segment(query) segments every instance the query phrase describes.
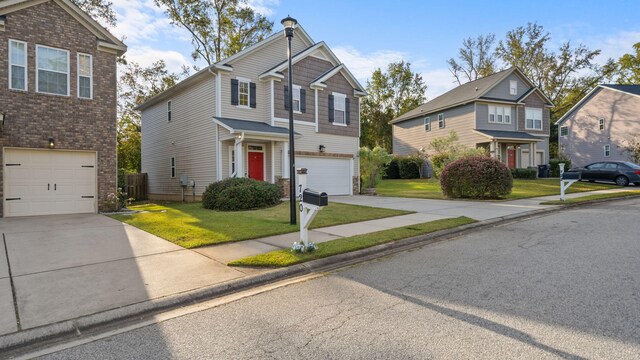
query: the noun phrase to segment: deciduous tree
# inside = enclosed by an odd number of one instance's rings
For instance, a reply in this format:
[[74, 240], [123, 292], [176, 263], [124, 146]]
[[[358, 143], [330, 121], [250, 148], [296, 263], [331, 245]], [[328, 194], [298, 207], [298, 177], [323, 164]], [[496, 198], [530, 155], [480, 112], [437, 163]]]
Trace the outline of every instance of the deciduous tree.
[[640, 84], [640, 42], [633, 45], [633, 53], [629, 53], [624, 55], [618, 59], [617, 64], [618, 68], [617, 79], [616, 79], [618, 84]]
[[496, 61], [496, 57], [494, 52], [495, 34], [489, 34], [487, 35], [479, 35], [476, 39], [470, 38], [463, 40], [462, 47], [459, 49], [458, 60], [451, 58], [446, 62], [449, 64], [449, 69], [459, 85], [474, 80], [493, 74], [496, 70], [497, 66]]
[[113, 9], [113, 5], [111, 1], [105, 0], [73, 0], [71, 1], [81, 9], [89, 14], [93, 18], [101, 22], [105, 25], [112, 27], [116, 26], [116, 14]]

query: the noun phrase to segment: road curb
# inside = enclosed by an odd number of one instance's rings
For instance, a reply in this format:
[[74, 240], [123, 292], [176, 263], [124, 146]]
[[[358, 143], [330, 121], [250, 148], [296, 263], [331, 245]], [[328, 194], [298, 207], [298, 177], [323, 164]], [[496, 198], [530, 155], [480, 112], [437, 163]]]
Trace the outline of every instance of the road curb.
[[219, 284], [125, 306], [27, 330], [0, 336], [0, 350], [9, 351], [43, 342], [52, 341], [81, 334], [89, 330], [137, 317], [149, 316], [165, 311], [193, 304], [282, 280], [311, 273], [329, 271], [419, 247], [451, 239], [470, 232], [568, 209], [598, 203], [638, 198], [632, 195], [618, 198], [601, 199], [535, 210], [524, 213], [509, 215], [464, 225], [427, 234], [398, 240], [355, 251], [315, 260], [285, 268], [271, 270], [265, 273], [249, 276]]

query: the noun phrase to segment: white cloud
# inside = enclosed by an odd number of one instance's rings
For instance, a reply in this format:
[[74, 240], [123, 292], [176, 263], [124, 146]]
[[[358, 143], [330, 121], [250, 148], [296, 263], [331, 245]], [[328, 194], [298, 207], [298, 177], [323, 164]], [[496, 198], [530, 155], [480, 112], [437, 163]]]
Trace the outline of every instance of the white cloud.
[[273, 7], [279, 6], [279, 0], [248, 0], [248, 6], [256, 12], [266, 17], [274, 15]]
[[585, 43], [591, 49], [601, 49], [602, 51], [598, 59], [598, 63], [604, 63], [608, 58], [612, 58], [616, 60], [624, 54], [633, 52], [632, 46], [640, 41], [640, 31], [624, 31], [612, 36], [597, 38]]
[[154, 62], [160, 60], [164, 60], [166, 64], [167, 68], [170, 72], [180, 73], [182, 69], [182, 65], [189, 65], [192, 63], [182, 54], [174, 50], [165, 51], [152, 48], [148, 46], [130, 48], [125, 57], [130, 61], [137, 63], [144, 67], [151, 65]]
[[182, 41], [189, 41], [190, 39], [185, 30], [172, 25], [164, 13], [164, 9], [157, 7], [152, 0], [112, 0], [117, 16], [117, 26], [111, 31], [119, 38], [125, 37], [126, 43], [131, 46], [156, 41], [164, 37], [176, 38]]
[[340, 46], [332, 49], [335, 54], [347, 67], [360, 82], [364, 85], [375, 69], [380, 68], [384, 70], [389, 63], [399, 61], [406, 58], [406, 54], [397, 51], [389, 50], [380, 50], [370, 54], [362, 54], [356, 49], [352, 47], [344, 47]]
[[452, 89], [458, 85], [454, 78], [449, 70], [450, 69], [442, 68], [440, 69], [436, 69], [423, 71], [421, 74], [424, 80], [428, 87], [426, 93], [427, 100], [431, 100], [440, 95]]

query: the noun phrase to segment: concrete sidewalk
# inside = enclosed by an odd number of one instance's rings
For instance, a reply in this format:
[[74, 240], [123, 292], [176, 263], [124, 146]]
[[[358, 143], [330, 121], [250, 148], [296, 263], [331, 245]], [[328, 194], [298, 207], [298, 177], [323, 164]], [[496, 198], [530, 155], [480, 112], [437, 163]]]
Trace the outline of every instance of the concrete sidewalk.
[[[252, 240], [188, 250], [131, 226], [101, 215], [83, 214], [79, 215], [48, 216], [0, 219], [0, 232], [4, 235], [0, 247], [0, 348], [68, 331], [83, 324], [96, 324], [156, 308], [161, 304], [170, 305], [194, 292], [206, 293], [210, 290], [215, 293], [214, 287], [231, 289], [243, 282], [253, 285], [257, 278], [251, 275], [276, 278], [284, 274], [281, 270], [234, 268], [225, 265], [230, 261], [275, 250], [288, 248], [300, 238], [298, 232]], [[491, 202], [432, 200], [362, 196], [331, 197], [332, 202], [353, 204], [411, 211], [416, 213], [369, 221], [321, 228], [310, 231], [310, 239], [317, 243], [451, 217], [465, 216], [478, 220], [496, 219], [511, 215], [524, 214], [552, 207], [539, 205], [541, 201], [556, 200], [557, 196], [502, 202]], [[608, 190], [567, 195], [570, 198], [602, 193], [624, 191], [624, 189]]]

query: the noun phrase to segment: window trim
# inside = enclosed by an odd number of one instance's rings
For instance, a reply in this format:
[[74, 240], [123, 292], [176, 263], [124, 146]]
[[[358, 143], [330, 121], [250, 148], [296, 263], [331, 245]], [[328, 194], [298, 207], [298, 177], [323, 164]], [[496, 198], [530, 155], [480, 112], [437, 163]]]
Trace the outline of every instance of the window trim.
[[[342, 126], [346, 127], [347, 126], [346, 121], [346, 94], [331, 92], [334, 97], [334, 120], [331, 124], [338, 126]], [[343, 122], [341, 123], [337, 123], [336, 120], [337, 119], [336, 115], [336, 111], [341, 111], [342, 111], [343, 115]], [[338, 104], [340, 100], [342, 105], [342, 110], [339, 110], [337, 104]]]
[[[77, 53], [77, 61], [76, 65], [77, 69], [77, 97], [81, 99], [92, 100], [93, 98], [93, 57], [91, 54], [81, 53]], [[80, 56], [87, 56], [89, 59], [89, 74], [90, 88], [89, 86], [90, 96], [88, 97], [80, 96], [80, 77], [81, 79], [80, 70]], [[86, 75], [81, 77], [87, 77]]]
[[[292, 107], [294, 113], [298, 114], [302, 114], [301, 109], [301, 92], [302, 86], [293, 84], [292, 87], [293, 91], [292, 96]], [[298, 109], [296, 109], [293, 105], [295, 103], [296, 97], [296, 92], [298, 96], [297, 101], [298, 99]]]
[[172, 100], [168, 100], [166, 103], [167, 107], [167, 122], [171, 122], [172, 120]]
[[428, 116], [424, 118], [424, 127], [425, 131], [431, 131], [431, 123], [430, 116]]
[[[488, 123], [492, 123], [504, 125], [512, 125], [512, 107], [506, 106], [488, 105], [488, 117], [487, 119]], [[497, 121], [498, 116], [501, 116], [502, 121]], [[493, 115], [495, 119], [491, 120], [491, 115]], [[507, 116], [509, 120], [506, 122]], [[491, 111], [493, 107], [494, 112]], [[500, 112], [497, 110], [500, 109]]]
[[[35, 67], [36, 85], [35, 83], [37, 93], [52, 95], [59, 96], [65, 96], [69, 97], [70, 95], [70, 51], [65, 49], [56, 48], [43, 45], [36, 44], [36, 56]], [[67, 94], [59, 94], [42, 91], [40, 91], [39, 86], [39, 74], [40, 68], [38, 67], [39, 53], [38, 48], [51, 49], [64, 52], [67, 54], [67, 69], [66, 73], [67, 77]], [[59, 73], [63, 73], [58, 71], [42, 69], [44, 71]]]
[[510, 95], [515, 96], [517, 95], [517, 80], [510, 80], [509, 91]]
[[[20, 40], [9, 39], [8, 42], [8, 83], [9, 89], [19, 91], [28, 91], [28, 43]], [[19, 66], [23, 67], [24, 71], [25, 83], [24, 89], [20, 89], [12, 87], [12, 66]], [[12, 42], [24, 45], [25, 49], [24, 60], [24, 65], [16, 65], [12, 64], [11, 60], [12, 56], [12, 48], [11, 44]]]
[[170, 158], [170, 177], [172, 178], [176, 178], [177, 170], [176, 164], [176, 160], [174, 156], [173, 156], [171, 157]]
[[599, 130], [604, 130], [605, 123], [605, 119], [602, 117], [600, 118], [599, 118], [598, 122]]
[[438, 128], [441, 129], [445, 128], [445, 122], [444, 113], [440, 113], [439, 115], [438, 113]]
[[604, 157], [608, 157], [607, 158], [611, 156], [611, 145], [609, 144], [605, 144], [603, 147]]
[[[251, 103], [251, 80], [246, 78], [239, 77], [235, 77], [238, 82], [238, 105], [236, 105], [236, 107], [246, 109], [251, 109], [250, 105]], [[241, 89], [243, 83], [246, 83], [246, 105], [243, 105], [241, 99], [242, 99], [241, 95], [242, 95]]]
[[[568, 135], [568, 126], [560, 126], [559, 133], [561, 137], [567, 137]], [[563, 136], [563, 130], [565, 130], [565, 134]]]
[[[544, 128], [543, 123], [543, 109], [538, 108], [526, 107], [525, 108], [525, 129], [528, 130], [534, 130], [543, 131]], [[527, 111], [532, 111], [539, 112], [540, 114], [540, 128], [535, 128], [536, 121], [538, 119], [532, 118], [533, 122], [533, 127], [529, 127], [527, 123], [528, 118], [527, 113]]]

